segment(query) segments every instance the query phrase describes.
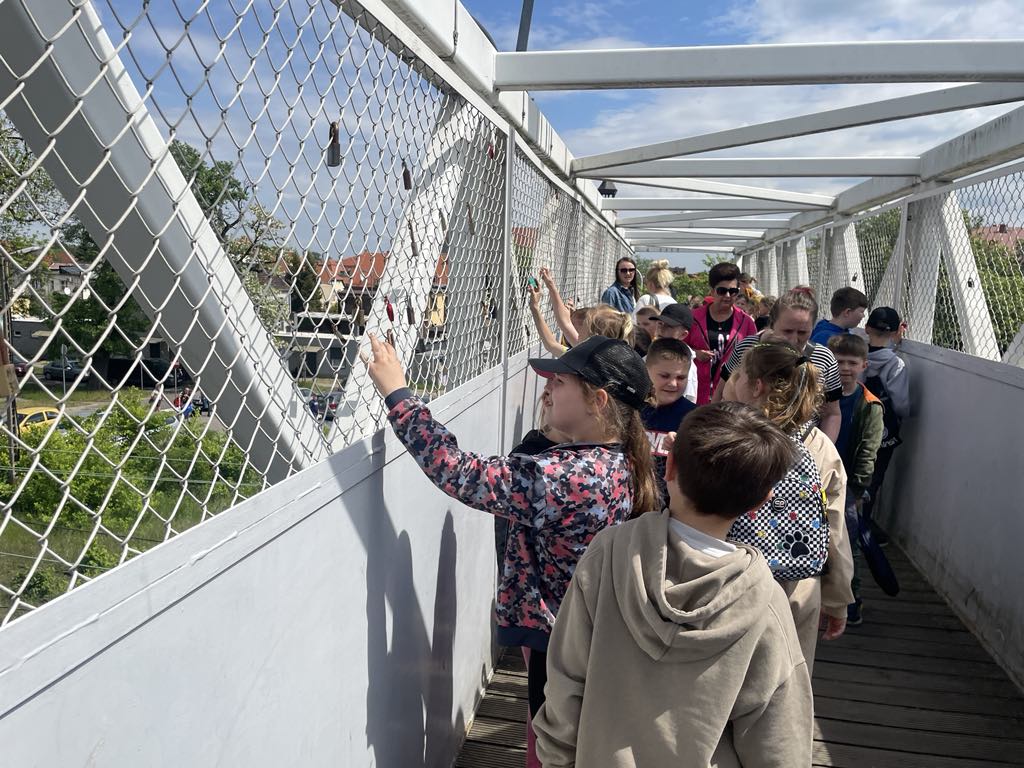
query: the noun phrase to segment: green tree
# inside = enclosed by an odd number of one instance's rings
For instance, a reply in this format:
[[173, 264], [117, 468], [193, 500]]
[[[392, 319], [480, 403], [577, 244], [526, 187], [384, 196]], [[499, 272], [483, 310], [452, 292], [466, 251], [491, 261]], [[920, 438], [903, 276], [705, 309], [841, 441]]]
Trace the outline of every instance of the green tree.
[[290, 308], [292, 312], [315, 311], [323, 311], [323, 299], [320, 287], [320, 278], [318, 272], [313, 268], [309, 258], [302, 258], [299, 254], [292, 252], [287, 258], [288, 270], [291, 282], [290, 299]]
[[[74, 221], [64, 231], [63, 240], [78, 263], [88, 270], [90, 264], [96, 264], [89, 272], [89, 298], [65, 296], [61, 293], [52, 293], [48, 300], [55, 313], [47, 316], [47, 325], [56, 330], [59, 321], [61, 334], [86, 350], [96, 347], [93, 357], [93, 367], [106, 377], [110, 358], [115, 355], [134, 355], [139, 342], [152, 325], [151, 321], [128, 291], [127, 286], [106, 259], [98, 260], [99, 248], [86, 228], [80, 222]], [[114, 333], [107, 334], [108, 325], [113, 321], [116, 326]]]
[[191, 189], [222, 244], [227, 245], [232, 231], [243, 222], [246, 214], [249, 192], [239, 179], [234, 176], [232, 164], [226, 161], [215, 161], [209, 164], [205, 163], [199, 150], [184, 142], [175, 139], [170, 146], [170, 153], [190, 185]]
[[41, 167], [31, 170], [37, 159], [5, 112], [0, 111], [0, 191], [0, 200], [9, 203], [0, 218], [0, 239], [5, 240], [9, 250], [21, 248], [38, 242], [42, 230], [57, 221], [67, 209], [67, 204], [46, 171]]

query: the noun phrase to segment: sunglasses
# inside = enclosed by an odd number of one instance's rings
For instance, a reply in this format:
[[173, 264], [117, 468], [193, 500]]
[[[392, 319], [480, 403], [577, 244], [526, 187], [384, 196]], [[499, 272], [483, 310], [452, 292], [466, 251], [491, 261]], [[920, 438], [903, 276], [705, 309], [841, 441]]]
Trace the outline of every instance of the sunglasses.
[[636, 272], [635, 268], [620, 268], [618, 271], [623, 274], [631, 274]]
[[740, 290], [739, 288], [735, 287], [728, 288], [724, 287], [716, 287], [715, 291], [717, 295], [722, 296], [730, 295], [734, 296], [738, 294]]

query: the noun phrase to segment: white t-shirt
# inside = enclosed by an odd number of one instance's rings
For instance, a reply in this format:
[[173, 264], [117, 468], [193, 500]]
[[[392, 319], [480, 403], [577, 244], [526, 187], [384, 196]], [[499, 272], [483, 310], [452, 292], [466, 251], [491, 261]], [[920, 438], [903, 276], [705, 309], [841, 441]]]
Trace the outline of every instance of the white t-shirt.
[[670, 531], [676, 534], [687, 545], [707, 555], [718, 558], [737, 550], [735, 545], [709, 535], [683, 523], [675, 518], [670, 518], [669, 523]]
[[691, 363], [686, 386], [684, 397], [694, 403], [696, 403], [698, 388], [698, 376], [695, 364], [694, 365], [695, 355], [694, 350], [690, 347], [691, 357]]
[[659, 294], [644, 293], [636, 303], [636, 309], [646, 306], [656, 306], [660, 312], [666, 307], [677, 302], [670, 296]]

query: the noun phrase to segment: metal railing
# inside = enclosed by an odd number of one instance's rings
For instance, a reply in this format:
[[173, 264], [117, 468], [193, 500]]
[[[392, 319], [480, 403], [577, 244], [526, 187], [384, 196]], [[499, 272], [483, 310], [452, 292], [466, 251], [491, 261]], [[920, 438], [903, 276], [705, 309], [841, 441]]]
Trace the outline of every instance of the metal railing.
[[[385, 416], [357, 353], [368, 332], [393, 340], [419, 393], [435, 398], [501, 362], [502, 322], [507, 322], [509, 355], [526, 348], [532, 331], [524, 296], [526, 280], [548, 266], [567, 295], [594, 303], [627, 246], [574, 185], [550, 169], [521, 138], [509, 142], [509, 124], [444, 78], [369, 16], [349, 17], [336, 3], [204, 4], [9, 0], [0, 4], [0, 291], [4, 317], [0, 359], [10, 373], [0, 447], [0, 625], [379, 429]], [[506, 233], [505, 198], [510, 184], [511, 217]]]

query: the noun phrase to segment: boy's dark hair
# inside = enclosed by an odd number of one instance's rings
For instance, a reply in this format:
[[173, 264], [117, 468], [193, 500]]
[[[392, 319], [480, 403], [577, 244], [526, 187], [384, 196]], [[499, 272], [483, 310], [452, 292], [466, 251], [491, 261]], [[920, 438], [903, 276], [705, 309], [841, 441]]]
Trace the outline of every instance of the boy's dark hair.
[[698, 512], [732, 520], [762, 504], [772, 490], [798, 459], [794, 442], [765, 416], [750, 406], [736, 402], [723, 402], [702, 406], [690, 412], [682, 421], [672, 451], [679, 489], [694, 505]]
[[867, 361], [868, 357], [869, 349], [867, 341], [858, 335], [849, 333], [843, 333], [832, 336], [829, 340], [827, 345], [836, 357], [843, 356], [860, 358]]
[[647, 355], [652, 342], [652, 338], [648, 332], [638, 325], [633, 328], [631, 333], [630, 344], [637, 353], [642, 356]]
[[637, 309], [635, 314], [638, 319], [641, 317], [650, 315], [656, 317], [660, 315], [660, 310], [657, 306], [647, 305]]
[[738, 280], [741, 274], [739, 269], [735, 264], [727, 262], [723, 262], [715, 265], [709, 270], [708, 277], [709, 286], [713, 288], [720, 283], [725, 281]]
[[669, 338], [658, 338], [648, 346], [646, 360], [649, 363], [655, 362], [659, 359], [673, 359], [684, 360], [688, 362], [692, 360], [692, 354], [690, 348], [683, 342], [677, 339]]
[[868, 300], [865, 294], [859, 290], [851, 287], [844, 287], [838, 289], [833, 295], [830, 302], [830, 311], [832, 317], [838, 317], [844, 310], [853, 310], [868, 307]]

